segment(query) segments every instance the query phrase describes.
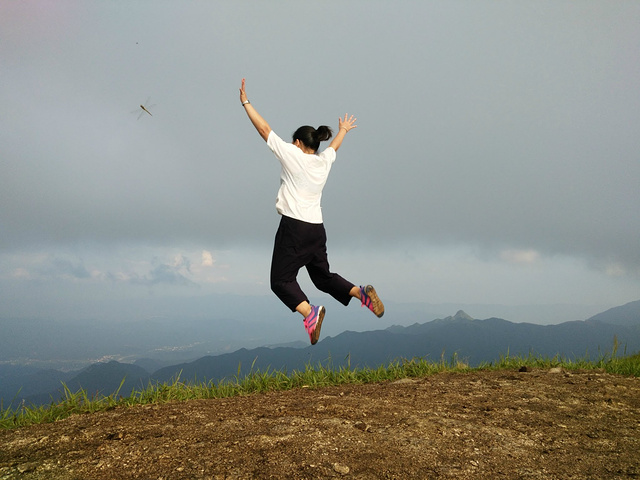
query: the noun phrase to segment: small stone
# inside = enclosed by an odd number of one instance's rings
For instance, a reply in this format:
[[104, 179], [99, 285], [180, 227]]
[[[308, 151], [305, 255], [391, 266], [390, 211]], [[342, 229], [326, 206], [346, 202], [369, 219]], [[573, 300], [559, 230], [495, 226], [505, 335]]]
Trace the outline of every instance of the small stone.
[[26, 473], [30, 472], [35, 471], [37, 467], [37, 463], [33, 462], [29, 462], [31, 463], [26, 463], [18, 465], [17, 469], [19, 473]]
[[335, 471], [340, 474], [345, 475], [349, 473], [350, 472], [350, 468], [348, 466], [337, 463], [336, 462], [333, 466], [334, 471]]
[[354, 427], [364, 432], [366, 432], [370, 430], [370, 426], [363, 422], [359, 421], [358, 421], [354, 423]]

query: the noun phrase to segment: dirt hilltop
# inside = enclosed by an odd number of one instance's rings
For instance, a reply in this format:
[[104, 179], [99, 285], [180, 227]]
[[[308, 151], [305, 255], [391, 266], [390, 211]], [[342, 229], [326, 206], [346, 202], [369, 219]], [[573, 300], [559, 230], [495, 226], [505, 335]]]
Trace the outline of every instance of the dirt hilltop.
[[226, 399], [203, 400], [115, 409], [95, 414], [79, 415], [54, 423], [0, 432], [0, 479], [166, 479], [305, 479], [328, 478], [363, 479], [623, 479], [640, 477], [640, 379], [612, 375], [597, 371], [570, 372], [554, 369], [527, 371], [484, 371], [468, 373], [448, 373], [387, 383], [302, 389]]

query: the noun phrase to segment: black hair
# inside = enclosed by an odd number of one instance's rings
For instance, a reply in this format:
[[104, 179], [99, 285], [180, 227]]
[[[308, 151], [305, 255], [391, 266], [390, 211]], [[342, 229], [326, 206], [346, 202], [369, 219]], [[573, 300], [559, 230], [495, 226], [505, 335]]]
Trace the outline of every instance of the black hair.
[[332, 131], [330, 127], [326, 126], [320, 126], [316, 129], [310, 126], [301, 126], [293, 133], [293, 142], [300, 140], [306, 147], [311, 149], [315, 152], [318, 150], [320, 142], [328, 140], [332, 137]]

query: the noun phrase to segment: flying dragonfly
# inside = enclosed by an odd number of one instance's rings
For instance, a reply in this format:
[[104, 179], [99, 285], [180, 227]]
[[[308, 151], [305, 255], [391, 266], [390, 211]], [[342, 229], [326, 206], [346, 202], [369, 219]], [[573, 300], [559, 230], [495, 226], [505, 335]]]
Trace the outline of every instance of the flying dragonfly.
[[[153, 108], [156, 104], [150, 105], [149, 104], [150, 98], [149, 96], [144, 104], [140, 104], [139, 106], [142, 111], [139, 112], [138, 120], [143, 116], [145, 112], [151, 116], [153, 116], [149, 109]], [[138, 111], [139, 110], [135, 110], [131, 113], [137, 113]]]

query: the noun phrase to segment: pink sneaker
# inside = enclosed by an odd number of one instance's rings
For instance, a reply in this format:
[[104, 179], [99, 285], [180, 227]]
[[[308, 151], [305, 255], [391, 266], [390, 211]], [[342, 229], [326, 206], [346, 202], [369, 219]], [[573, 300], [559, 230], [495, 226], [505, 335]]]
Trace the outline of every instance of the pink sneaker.
[[361, 302], [361, 306], [365, 306], [369, 308], [377, 317], [382, 317], [385, 311], [384, 306], [382, 302], [379, 298], [373, 286], [368, 285], [364, 287], [360, 286]]
[[326, 311], [323, 306], [315, 306], [311, 305], [312, 312], [304, 319], [304, 325], [306, 330], [309, 335], [311, 344], [315, 345], [319, 339], [322, 322]]

